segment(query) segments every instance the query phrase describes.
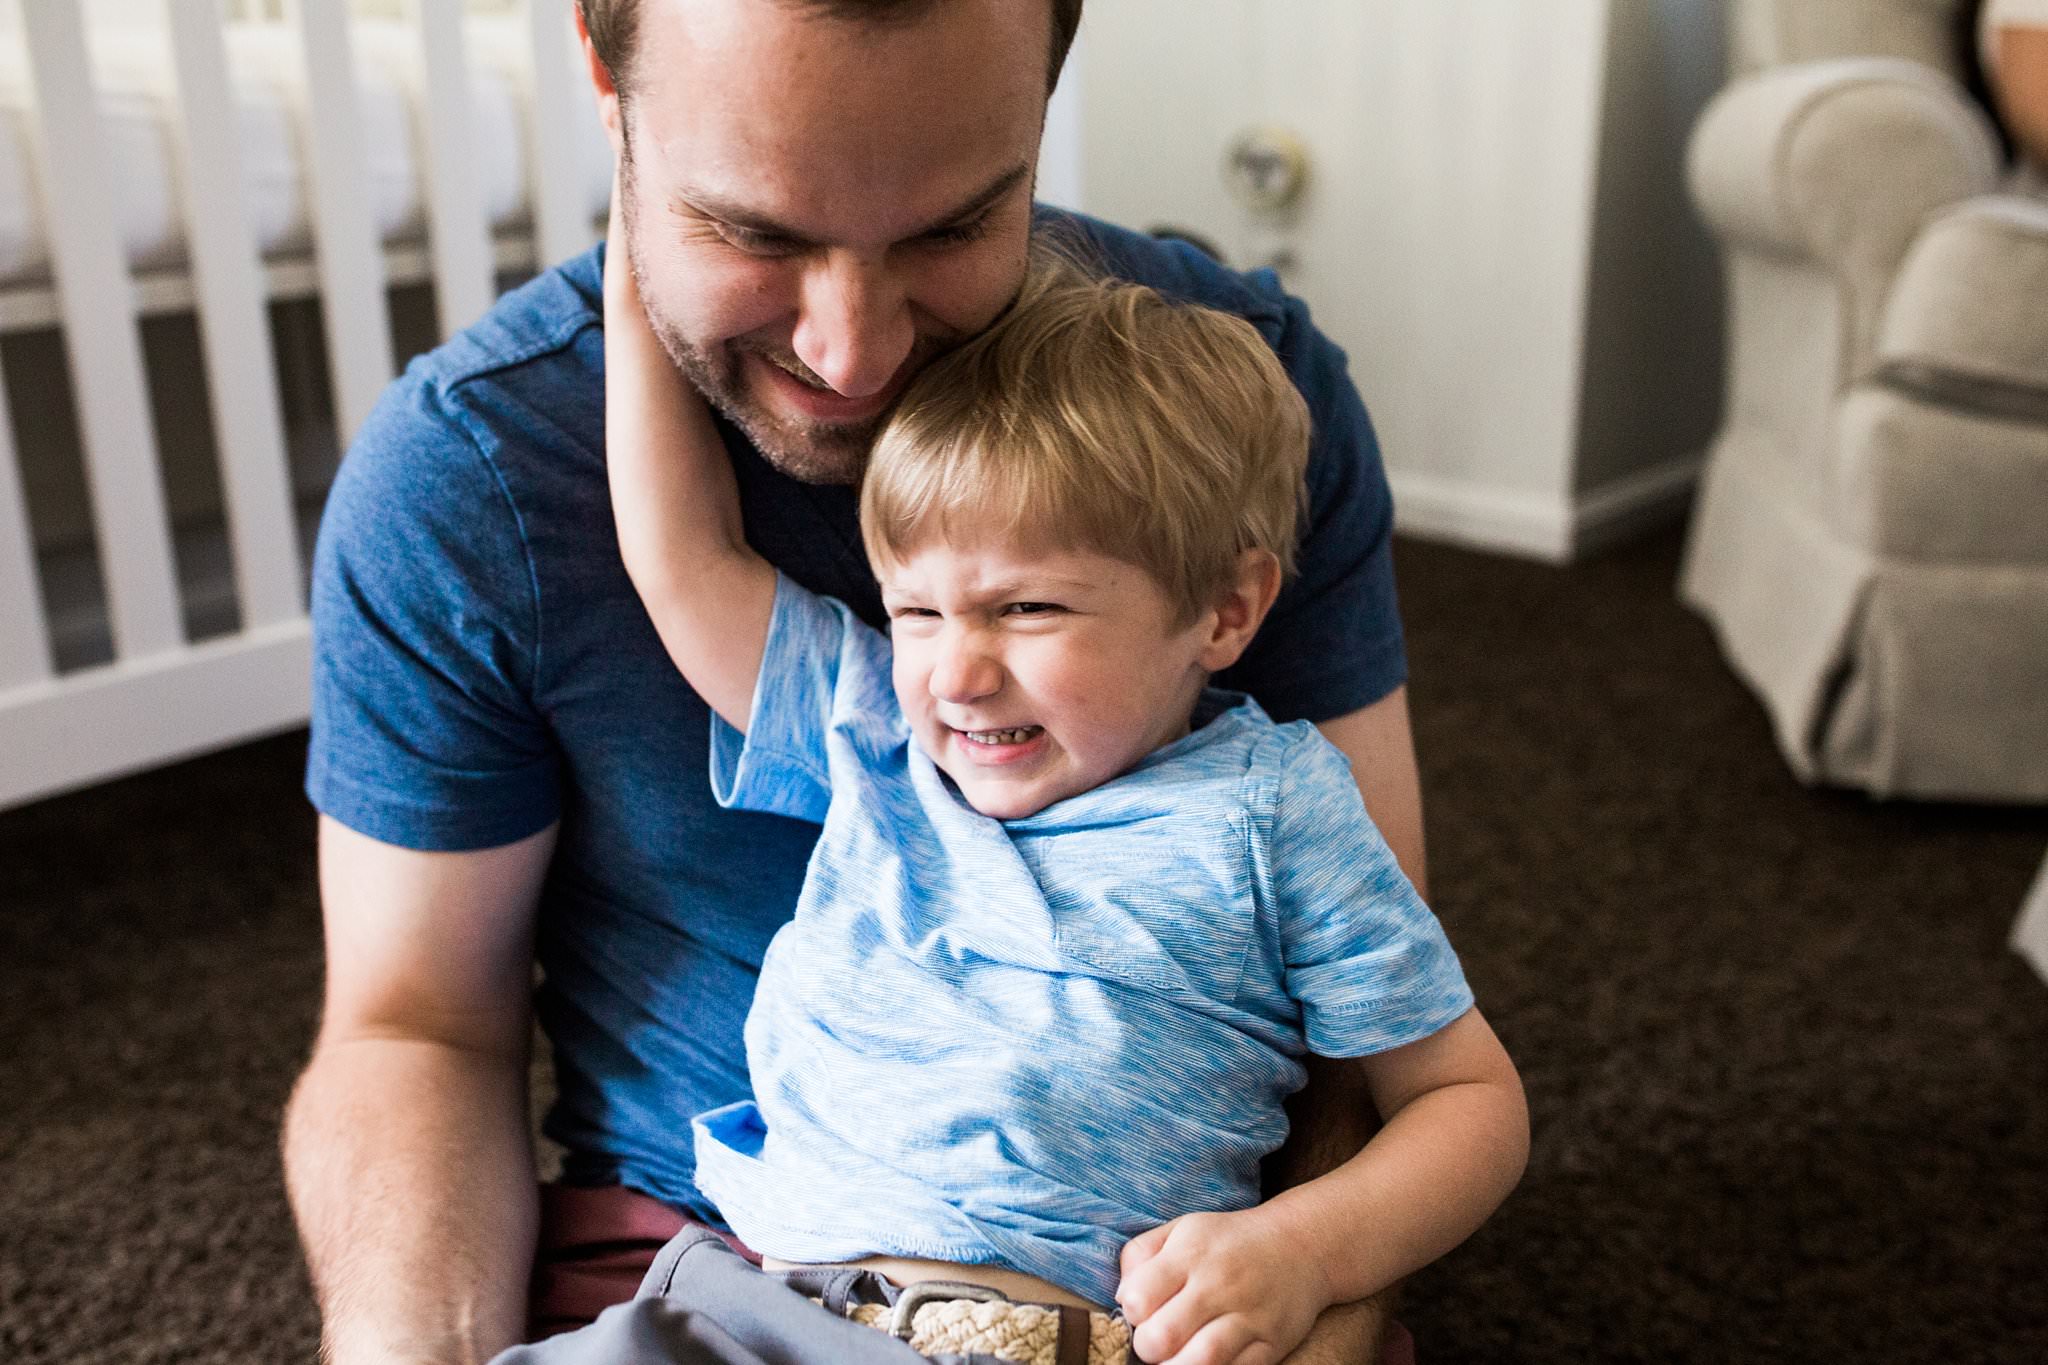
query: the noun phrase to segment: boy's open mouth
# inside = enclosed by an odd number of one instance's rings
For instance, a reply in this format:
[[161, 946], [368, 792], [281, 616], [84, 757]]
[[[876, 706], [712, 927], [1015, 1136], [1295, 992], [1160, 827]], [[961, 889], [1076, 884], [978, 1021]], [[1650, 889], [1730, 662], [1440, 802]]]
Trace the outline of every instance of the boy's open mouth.
[[968, 742], [991, 747], [1025, 743], [1042, 733], [1043, 726], [1032, 725], [998, 730], [955, 730]]

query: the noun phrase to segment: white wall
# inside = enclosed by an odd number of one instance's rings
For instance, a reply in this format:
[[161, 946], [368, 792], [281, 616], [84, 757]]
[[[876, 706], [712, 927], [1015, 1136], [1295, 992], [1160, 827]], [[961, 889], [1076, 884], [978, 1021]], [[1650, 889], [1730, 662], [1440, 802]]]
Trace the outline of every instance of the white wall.
[[[1204, 232], [1240, 264], [1261, 264], [1285, 247], [1295, 260], [1284, 276], [1352, 357], [1353, 373], [1376, 418], [1404, 526], [1552, 558], [1566, 556], [1681, 496], [1703, 434], [1697, 412], [1672, 425], [1671, 395], [1719, 393], [1715, 364], [1719, 310], [1710, 257], [1690, 219], [1678, 173], [1685, 129], [1721, 71], [1717, 16], [1709, 0], [1094, 0], [1083, 23], [1090, 56], [1082, 78], [1083, 206], [1140, 228], [1170, 223]], [[1230, 201], [1218, 168], [1235, 133], [1258, 122], [1289, 126], [1310, 145], [1311, 190], [1291, 223], [1260, 223]], [[1658, 345], [1661, 329], [1683, 330], [1687, 345]]]
[[1694, 121], [1721, 81], [1725, 18], [1720, 0], [1626, 0], [1613, 9], [1589, 293], [1586, 387], [1574, 488], [1587, 491], [1695, 457], [1710, 441], [1720, 411], [1723, 332], [1718, 254], [1687, 196], [1683, 180], [1684, 150]]

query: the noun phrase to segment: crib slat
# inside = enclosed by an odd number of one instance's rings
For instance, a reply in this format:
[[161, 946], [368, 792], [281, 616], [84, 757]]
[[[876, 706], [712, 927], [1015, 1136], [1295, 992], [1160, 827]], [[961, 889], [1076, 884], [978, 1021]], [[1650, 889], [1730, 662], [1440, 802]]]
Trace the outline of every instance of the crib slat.
[[309, 162], [317, 256], [338, 423], [344, 446], [351, 440], [394, 373], [389, 310], [365, 153], [360, 138], [359, 102], [345, 0], [288, 0], [287, 9], [298, 31], [307, 82]]
[[92, 80], [79, 6], [33, 2], [20, 10], [30, 55], [27, 67], [38, 113], [40, 166], [65, 343], [80, 417], [96, 535], [108, 600], [109, 622], [117, 655], [127, 660], [178, 647], [183, 636], [175, 569], [136, 318], [134, 294], [119, 239], [108, 151]]
[[446, 338], [482, 315], [495, 296], [491, 237], [476, 163], [474, 113], [463, 35], [463, 7], [443, 0], [409, 0], [412, 21], [420, 36], [424, 61], [424, 95], [427, 151], [425, 164], [430, 248], [434, 263], [436, 305], [441, 335]]
[[7, 412], [5, 375], [0, 371], [0, 691], [16, 685], [47, 679], [54, 672], [46, 622], [40, 599], [33, 541], [20, 479], [18, 457]]
[[533, 75], [531, 125], [533, 212], [539, 264], [545, 269], [582, 252], [596, 239], [593, 226], [585, 205], [576, 161], [575, 126], [589, 115], [578, 102], [590, 98], [576, 65], [576, 50], [570, 39], [568, 5], [555, 0], [527, 0]]
[[290, 489], [284, 423], [257, 248], [248, 225], [219, 0], [162, 0], [172, 44], [183, 147], [184, 203], [212, 409], [220, 446], [229, 531], [244, 629], [292, 619], [302, 614], [300, 557]]

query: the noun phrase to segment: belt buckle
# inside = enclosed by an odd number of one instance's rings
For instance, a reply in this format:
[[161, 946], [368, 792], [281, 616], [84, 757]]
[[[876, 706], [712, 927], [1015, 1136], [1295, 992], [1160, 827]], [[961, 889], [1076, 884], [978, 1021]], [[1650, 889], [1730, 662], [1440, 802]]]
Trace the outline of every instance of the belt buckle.
[[903, 1287], [893, 1307], [890, 1329], [891, 1335], [908, 1344], [914, 1334], [914, 1320], [917, 1310], [928, 1303], [962, 1299], [980, 1302], [1008, 1302], [1008, 1296], [990, 1287], [969, 1282], [937, 1280], [916, 1281]]

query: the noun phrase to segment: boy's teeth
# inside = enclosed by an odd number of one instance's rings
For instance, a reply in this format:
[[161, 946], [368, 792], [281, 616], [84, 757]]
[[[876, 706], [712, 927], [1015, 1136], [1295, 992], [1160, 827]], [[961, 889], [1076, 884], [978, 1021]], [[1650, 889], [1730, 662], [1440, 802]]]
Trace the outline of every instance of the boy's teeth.
[[984, 744], [1020, 743], [1037, 733], [1040, 727], [1028, 726], [1002, 730], [962, 731], [973, 742]]

